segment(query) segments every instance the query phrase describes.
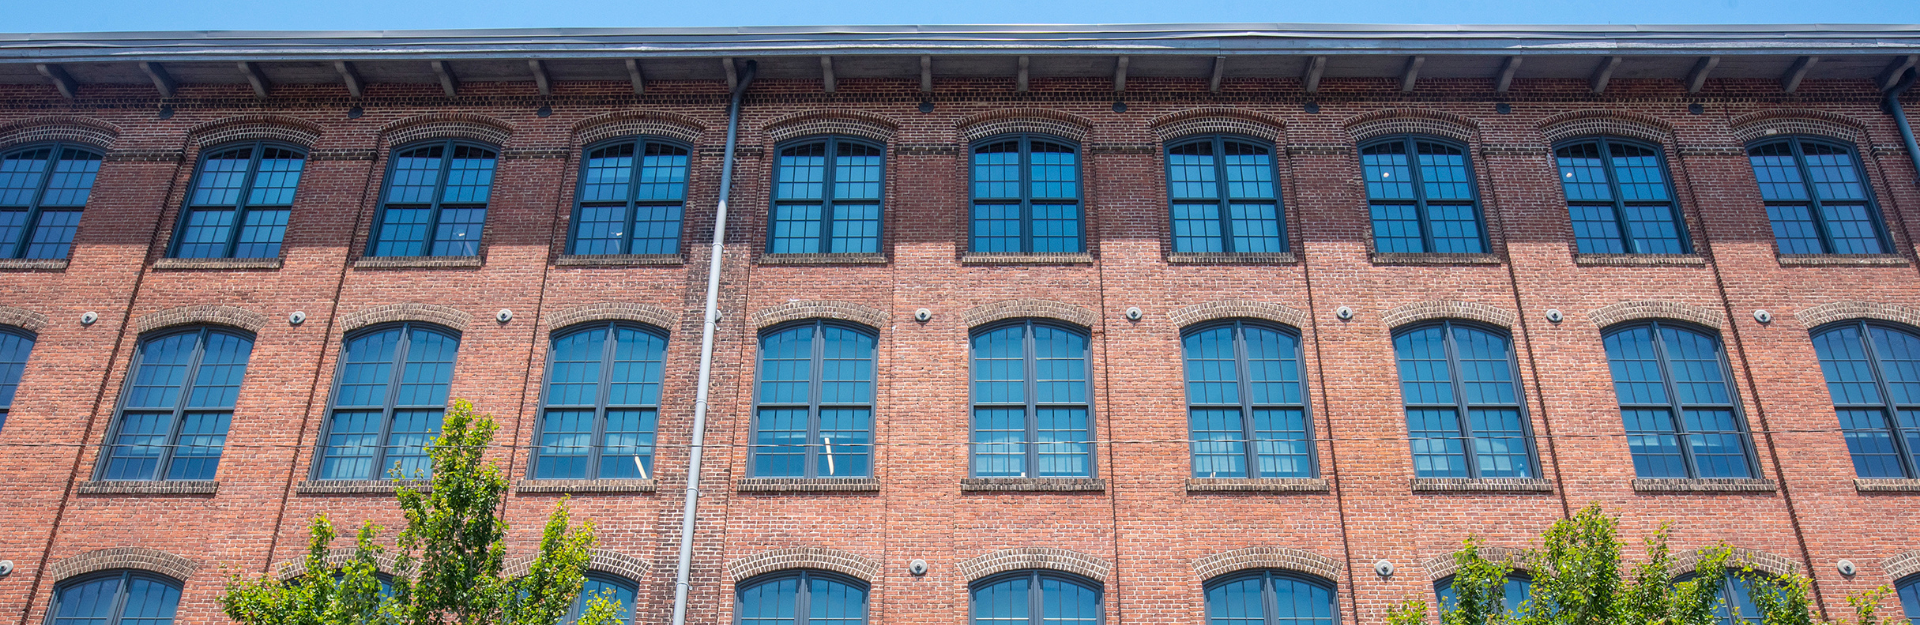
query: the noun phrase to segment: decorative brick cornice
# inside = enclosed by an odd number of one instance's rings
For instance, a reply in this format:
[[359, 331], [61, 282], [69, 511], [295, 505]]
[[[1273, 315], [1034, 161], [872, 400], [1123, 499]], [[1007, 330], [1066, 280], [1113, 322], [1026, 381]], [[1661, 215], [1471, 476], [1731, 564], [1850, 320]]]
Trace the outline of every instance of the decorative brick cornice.
[[1079, 552], [1056, 548], [1025, 547], [1001, 550], [974, 557], [959, 563], [958, 567], [964, 579], [970, 582], [999, 573], [1018, 570], [1041, 569], [1073, 573], [1102, 583], [1112, 567], [1107, 561]]
[[783, 323], [806, 319], [830, 319], [853, 322], [878, 330], [886, 327], [889, 316], [887, 312], [860, 304], [849, 302], [822, 300], [795, 300], [756, 311], [751, 318], [751, 325], [756, 329], [764, 329]]
[[803, 137], [834, 134], [861, 137], [885, 144], [891, 141], [900, 127], [898, 122], [886, 116], [852, 109], [817, 109], [801, 111], [781, 116], [767, 122], [761, 127], [771, 143], [778, 143]]
[[86, 144], [105, 150], [111, 148], [120, 133], [119, 126], [100, 120], [77, 116], [39, 116], [0, 125], [0, 150], [17, 145], [46, 141], [68, 141]]
[[1055, 301], [1035, 299], [1013, 299], [979, 306], [966, 311], [962, 314], [963, 325], [971, 328], [1006, 319], [1021, 318], [1045, 318], [1068, 322], [1083, 327], [1092, 328], [1098, 318], [1092, 311], [1076, 305]]
[[1303, 550], [1273, 546], [1256, 546], [1221, 552], [1194, 559], [1191, 564], [1200, 579], [1204, 581], [1239, 571], [1258, 569], [1282, 570], [1310, 575], [1329, 581], [1337, 580], [1343, 565], [1340, 561]]
[[[331, 570], [335, 570], [351, 562], [355, 548], [346, 547], [330, 548], [322, 563]], [[276, 575], [281, 581], [289, 581], [306, 573], [304, 553], [302, 559], [285, 562], [278, 567]], [[389, 575], [396, 574], [397, 557], [390, 552], [382, 550], [373, 554], [373, 560], [377, 571]]]
[[557, 330], [582, 323], [612, 321], [630, 321], [649, 325], [669, 332], [678, 326], [679, 314], [664, 308], [646, 304], [622, 302], [604, 302], [575, 306], [549, 314], [546, 319], [549, 328]]
[[1388, 328], [1395, 328], [1411, 323], [1435, 319], [1462, 319], [1480, 322], [1511, 329], [1516, 320], [1516, 315], [1510, 311], [1479, 303], [1441, 300], [1407, 303], [1393, 308], [1382, 314], [1382, 321]]
[[90, 551], [55, 561], [47, 569], [48, 577], [56, 582], [99, 571], [122, 569], [131, 569], [157, 573], [182, 582], [191, 578], [198, 566], [192, 559], [155, 549], [140, 547], [116, 547]]
[[1614, 303], [1594, 310], [1588, 313], [1589, 320], [1602, 329], [1628, 321], [1662, 319], [1684, 321], [1719, 330], [1724, 326], [1725, 317], [1721, 310], [1681, 302], [1641, 300]]
[[37, 332], [49, 325], [49, 318], [42, 313], [22, 308], [0, 305], [0, 325], [7, 325], [31, 332]]
[[[589, 558], [585, 568], [590, 571], [595, 571], [616, 575], [637, 583], [643, 580], [650, 567], [650, 563], [645, 561], [619, 552], [606, 549], [595, 548], [588, 550]], [[525, 555], [510, 559], [503, 564], [501, 571], [503, 577], [510, 579], [521, 577], [529, 573], [535, 559], [535, 555]]]
[[1801, 326], [1809, 330], [1830, 323], [1852, 319], [1869, 319], [1903, 324], [1920, 329], [1920, 308], [1877, 302], [1853, 301], [1840, 301], [1813, 306], [1794, 313]]
[[1175, 327], [1182, 328], [1201, 322], [1224, 319], [1259, 319], [1282, 324], [1298, 329], [1306, 327], [1309, 322], [1306, 312], [1279, 304], [1247, 300], [1219, 300], [1189, 306], [1173, 311], [1169, 316]]
[[1012, 133], [1036, 133], [1054, 135], [1077, 142], [1083, 142], [1089, 134], [1092, 123], [1084, 117], [1060, 111], [1032, 108], [1007, 108], [976, 114], [960, 120], [956, 126], [962, 141], [968, 143], [996, 135]]
[[581, 146], [613, 138], [635, 136], [653, 136], [669, 138], [691, 144], [696, 143], [706, 128], [705, 124], [687, 116], [661, 111], [619, 111], [590, 117], [575, 124], [572, 130]]
[[[1785, 576], [1793, 574], [1798, 567], [1793, 559], [1773, 553], [1733, 546], [1731, 555], [1725, 563], [1730, 568], [1745, 568], [1775, 576]], [[1669, 570], [1676, 576], [1696, 572], [1704, 557], [1704, 550], [1693, 550], [1674, 556]]]
[[206, 324], [221, 325], [239, 328], [252, 332], [258, 332], [268, 324], [269, 318], [263, 314], [242, 308], [225, 305], [193, 305], [166, 309], [140, 316], [133, 323], [136, 332], [141, 334], [169, 327], [193, 324]]
[[305, 147], [311, 147], [324, 131], [320, 125], [307, 120], [291, 116], [271, 114], [255, 114], [214, 120], [197, 125], [187, 132], [192, 144], [203, 149], [212, 146], [235, 141], [270, 140], [289, 142]]
[[444, 112], [415, 116], [395, 121], [382, 128], [381, 132], [389, 146], [397, 146], [421, 140], [436, 138], [459, 138], [481, 141], [497, 146], [503, 146], [514, 131], [510, 124], [492, 117], [469, 113]]
[[1257, 113], [1238, 109], [1215, 107], [1207, 107], [1176, 112], [1153, 119], [1147, 125], [1164, 142], [1191, 136], [1206, 134], [1235, 134], [1255, 137], [1278, 143], [1283, 143], [1285, 123], [1281, 120]]
[[[1483, 559], [1494, 562], [1503, 562], [1516, 569], [1528, 570], [1524, 550], [1498, 546], [1483, 545], [1478, 547], [1478, 553]], [[1422, 562], [1422, 567], [1426, 570], [1429, 580], [1435, 582], [1455, 574], [1459, 566], [1454, 553], [1446, 553], [1428, 558]]]
[[1342, 125], [1355, 142], [1362, 142], [1375, 137], [1397, 134], [1414, 134], [1438, 136], [1469, 143], [1478, 131], [1478, 124], [1471, 119], [1454, 114], [1424, 109], [1395, 108], [1377, 111], [1356, 116], [1344, 121]]
[[1538, 126], [1543, 136], [1551, 143], [1577, 138], [1599, 136], [1617, 136], [1637, 139], [1660, 145], [1668, 145], [1672, 143], [1673, 132], [1670, 124], [1654, 116], [1622, 110], [1592, 109], [1582, 109], [1554, 115], [1540, 122]]
[[1882, 566], [1887, 574], [1889, 580], [1900, 580], [1915, 574], [1920, 574], [1920, 548], [1900, 553], [1882, 560]]
[[1807, 109], [1773, 109], [1755, 112], [1735, 118], [1729, 125], [1733, 135], [1744, 144], [1771, 136], [1793, 134], [1817, 135], [1857, 144], [1865, 136], [1864, 125], [1858, 119], [1832, 112]]
[[870, 582], [880, 579], [882, 569], [879, 562], [851, 552], [821, 547], [798, 547], [767, 551], [747, 556], [730, 562], [727, 567], [730, 578], [736, 584], [756, 576], [777, 571], [800, 569], [813, 569], [837, 572]]
[[358, 310], [343, 317], [340, 323], [343, 333], [382, 323], [405, 321], [422, 321], [437, 324], [456, 331], [464, 331], [471, 322], [471, 314], [447, 306], [419, 303], [400, 303], [369, 307]]

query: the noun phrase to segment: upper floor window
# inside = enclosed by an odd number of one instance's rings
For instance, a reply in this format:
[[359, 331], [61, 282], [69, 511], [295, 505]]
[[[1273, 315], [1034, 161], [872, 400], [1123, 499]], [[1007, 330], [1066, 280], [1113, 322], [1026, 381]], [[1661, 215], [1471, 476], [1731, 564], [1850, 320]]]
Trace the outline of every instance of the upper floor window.
[[543, 410], [532, 478], [539, 479], [651, 479], [666, 338], [662, 333], [623, 322], [602, 322], [567, 330], [553, 338]]
[[1096, 625], [1102, 621], [1102, 594], [1098, 583], [1070, 574], [1030, 570], [1000, 575], [974, 583], [971, 590], [971, 622], [975, 625]]
[[1510, 340], [1504, 332], [1454, 321], [1440, 321], [1396, 332], [1394, 340], [1416, 476], [1439, 478], [1534, 478], [1531, 441]]
[[1911, 624], [1920, 625], [1920, 577], [1909, 577], [1900, 581], [1898, 585], [1898, 596], [1903, 609], [1904, 618]]
[[769, 332], [761, 338], [759, 379], [751, 476], [758, 477], [870, 477], [876, 336], [866, 330], [827, 321], [810, 321]]
[[1746, 428], [1736, 406], [1718, 338], [1676, 324], [1656, 321], [1609, 330], [1604, 341], [1637, 475], [1641, 478], [1752, 478]]
[[103, 157], [92, 148], [66, 143], [55, 143], [22, 148], [0, 155], [0, 258], [63, 259], [68, 257], [82, 210], [87, 202]]
[[120, 570], [62, 583], [56, 588], [49, 621], [53, 625], [172, 625], [181, 591], [179, 583], [151, 573]]
[[1313, 477], [1314, 464], [1300, 363], [1301, 343], [1296, 333], [1258, 323], [1231, 321], [1188, 331], [1182, 339], [1185, 356], [1194, 477], [1266, 478], [1275, 477]]
[[1076, 253], [1084, 251], [1078, 149], [1064, 140], [1042, 135], [1013, 135], [986, 140], [972, 146], [972, 186], [971, 251], [983, 253]]
[[[1516, 574], [1507, 577], [1501, 589], [1505, 611], [1512, 617], [1517, 617], [1522, 614], [1530, 597], [1531, 587], [1531, 578]], [[1458, 606], [1458, 593], [1454, 586], [1454, 576], [1448, 576], [1435, 584], [1439, 610], [1443, 613], [1450, 612]]]
[[116, 423], [100, 465], [99, 480], [214, 480], [240, 387], [245, 375], [253, 342], [251, 338], [235, 331], [209, 328], [197, 328], [144, 339], [136, 352]]
[[1682, 254], [1690, 251], [1680, 213], [1675, 207], [1660, 150], [1651, 146], [1609, 137], [1600, 137], [1557, 147], [1556, 158], [1579, 254]]
[[586, 148], [572, 228], [571, 254], [586, 255], [639, 254], [678, 254], [685, 202], [690, 150], [684, 146], [643, 137], [627, 138]]
[[1748, 152], [1780, 254], [1880, 254], [1890, 249], [1880, 218], [1852, 148], [1811, 138], [1790, 137], [1749, 145]]
[[1205, 589], [1208, 625], [1333, 625], [1338, 617], [1332, 584], [1323, 580], [1283, 572], [1262, 570], [1238, 574], [1207, 582]]
[[882, 213], [883, 147], [866, 142], [837, 136], [814, 139], [780, 147], [774, 170], [772, 215], [768, 248], [769, 253], [853, 253], [872, 254], [880, 252]]
[[631, 615], [634, 610], [637, 593], [637, 586], [627, 579], [595, 572], [588, 572], [581, 590], [569, 608], [567, 615], [560, 621], [564, 625], [572, 625], [585, 615], [589, 602], [596, 598], [604, 597], [617, 605], [615, 624], [624, 625], [631, 622]]
[[866, 584], [845, 576], [816, 570], [801, 570], [768, 575], [743, 582], [737, 592], [738, 624], [743, 625], [860, 625], [866, 622], [868, 588]]
[[369, 249], [369, 256], [473, 256], [478, 254], [497, 157], [494, 148], [456, 140], [437, 140], [395, 149]]
[[425, 477], [432, 466], [425, 447], [438, 436], [460, 338], [450, 332], [428, 325], [409, 322], [356, 334], [345, 341], [316, 478], [323, 480], [373, 480], [393, 476], [408, 478]]
[[1091, 440], [1092, 428], [1087, 335], [1079, 331], [1041, 321], [1026, 320], [975, 332], [972, 338], [973, 472], [974, 477], [1088, 477], [1092, 476]]
[[1465, 146], [1428, 137], [1400, 136], [1364, 145], [1361, 149], [1361, 161], [1370, 205], [1375, 251], [1383, 253], [1483, 253], [1487, 251], [1476, 190]]
[[0, 430], [3, 430], [26, 363], [34, 346], [35, 339], [31, 334], [9, 327], [0, 327]]
[[1858, 478], [1909, 478], [1920, 476], [1920, 335], [1910, 328], [1885, 323], [1854, 320], [1823, 328], [1812, 337]]
[[216, 148], [203, 156], [177, 227], [172, 256], [179, 258], [271, 258], [279, 256], [291, 208], [305, 160], [305, 154], [297, 148], [269, 142], [254, 143]]
[[1279, 198], [1272, 147], [1241, 138], [1214, 136], [1177, 144], [1167, 148], [1167, 182], [1171, 204], [1171, 220], [1175, 252], [1276, 253], [1289, 250]]

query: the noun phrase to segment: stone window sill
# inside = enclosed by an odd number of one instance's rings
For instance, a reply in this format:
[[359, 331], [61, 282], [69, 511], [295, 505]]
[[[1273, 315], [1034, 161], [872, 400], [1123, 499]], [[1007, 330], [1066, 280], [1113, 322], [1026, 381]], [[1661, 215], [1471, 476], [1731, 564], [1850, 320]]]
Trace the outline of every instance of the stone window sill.
[[1920, 479], [1859, 478], [1854, 480], [1856, 490], [1863, 493], [1876, 492], [1920, 492]]
[[533, 493], [609, 493], [654, 492], [657, 488], [657, 480], [651, 479], [551, 479], [541, 480], [528, 479], [515, 481], [514, 492], [522, 494]]
[[0, 259], [0, 271], [57, 271], [67, 269], [69, 259]]
[[155, 262], [153, 269], [160, 270], [279, 270], [282, 266], [282, 259], [277, 258], [162, 258]]
[[1396, 253], [1376, 252], [1371, 254], [1371, 262], [1376, 265], [1498, 265], [1502, 262], [1499, 256], [1488, 253]]
[[1553, 493], [1553, 485], [1550, 480], [1542, 478], [1412, 478], [1410, 488], [1414, 492], [1462, 492], [1495, 493], [1519, 492], [1526, 493]]
[[431, 491], [430, 482], [421, 480], [304, 480], [296, 486], [296, 493], [306, 495], [348, 495], [371, 494], [394, 494], [400, 486], [405, 485], [422, 492]]
[[357, 259], [352, 266], [356, 269], [400, 269], [423, 268], [476, 268], [483, 266], [483, 259], [479, 256], [411, 256], [377, 257], [368, 256]]
[[1575, 265], [1586, 266], [1704, 266], [1707, 260], [1699, 254], [1591, 254], [1575, 253], [1574, 258]]
[[1191, 493], [1200, 492], [1327, 492], [1331, 489], [1327, 480], [1316, 478], [1188, 478], [1186, 482], [1186, 490]]
[[681, 265], [685, 263], [685, 255], [677, 254], [608, 254], [606, 255], [561, 255], [555, 259], [555, 266], [579, 266], [583, 267], [604, 266]]
[[1896, 254], [1777, 254], [1778, 261], [1781, 266], [1906, 266], [1908, 263], [1906, 257]]
[[735, 483], [737, 492], [757, 492], [776, 493], [799, 492], [876, 492], [880, 490], [881, 483], [875, 478], [742, 478]]
[[211, 480], [181, 481], [89, 481], [81, 482], [78, 487], [78, 494], [85, 495], [210, 495], [217, 494], [219, 482]]
[[777, 254], [770, 253], [761, 255], [758, 260], [759, 265], [882, 265], [888, 264], [888, 258], [883, 254], [849, 253], [823, 253]]
[[1089, 264], [1094, 262], [1092, 254], [1087, 252], [1075, 253], [988, 253], [970, 252], [962, 255], [960, 261], [962, 265], [1056, 265]]
[[1106, 490], [1106, 480], [1097, 478], [964, 478], [960, 488], [964, 492], [1101, 492]]
[[1777, 485], [1773, 480], [1752, 478], [1704, 478], [1698, 479], [1676, 478], [1641, 478], [1632, 480], [1632, 489], [1637, 492], [1771, 492], [1777, 490]]
[[1166, 260], [1170, 264], [1203, 265], [1241, 265], [1264, 264], [1294, 264], [1299, 261], [1293, 252], [1263, 253], [1224, 253], [1202, 252], [1173, 252], [1168, 255]]

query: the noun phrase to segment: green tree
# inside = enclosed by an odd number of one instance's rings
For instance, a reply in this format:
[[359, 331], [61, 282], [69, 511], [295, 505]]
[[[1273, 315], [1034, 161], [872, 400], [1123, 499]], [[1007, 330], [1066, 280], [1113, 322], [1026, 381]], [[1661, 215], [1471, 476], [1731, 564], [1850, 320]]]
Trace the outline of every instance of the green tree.
[[[232, 576], [220, 601], [226, 616], [243, 625], [551, 625], [563, 619], [585, 582], [585, 568], [595, 541], [591, 520], [572, 529], [567, 500], [561, 500], [548, 519], [537, 554], [526, 574], [511, 579], [502, 575], [508, 524], [498, 515], [508, 483], [497, 465], [483, 459], [497, 429], [491, 416], [475, 414], [471, 402], [456, 399], [444, 419], [442, 433], [430, 444], [431, 475], [401, 476], [395, 467], [392, 478], [412, 477], [431, 484], [424, 491], [402, 483], [396, 496], [407, 523], [398, 536], [391, 590], [383, 591], [376, 564], [384, 550], [376, 541], [380, 528], [368, 522], [361, 526], [351, 553], [337, 568], [327, 562], [328, 548], [337, 535], [331, 520], [324, 515], [314, 518], [303, 572], [291, 578]], [[589, 600], [579, 625], [612, 625], [618, 622], [619, 604], [605, 595]]]

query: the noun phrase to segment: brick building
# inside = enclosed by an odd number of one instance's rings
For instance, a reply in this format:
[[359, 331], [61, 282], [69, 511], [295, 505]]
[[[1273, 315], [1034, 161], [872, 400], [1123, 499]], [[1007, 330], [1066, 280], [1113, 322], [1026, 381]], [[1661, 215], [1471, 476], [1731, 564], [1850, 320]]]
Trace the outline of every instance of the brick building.
[[[1199, 623], [1247, 608], [1255, 619], [1379, 623], [1391, 603], [1432, 596], [1468, 533], [1499, 549], [1525, 549], [1544, 526], [1593, 501], [1620, 515], [1630, 543], [1672, 519], [1679, 549], [1727, 541], [1760, 571], [1811, 571], [1821, 603], [1920, 574], [1920, 435], [1910, 419], [1920, 339], [1920, 184], [1898, 103], [1920, 54], [1915, 27], [1428, 28], [1237, 26], [0, 35], [0, 355], [15, 383], [0, 431], [0, 619], [24, 624], [137, 613], [212, 624], [226, 572], [270, 573], [299, 558], [309, 517], [399, 524], [384, 466], [412, 467], [448, 398], [468, 398], [503, 424], [496, 458], [512, 475], [513, 554], [530, 554], [540, 521], [563, 494], [600, 528], [593, 580], [631, 602], [634, 622], [668, 622], [673, 611], [711, 261], [720, 286], [687, 611], [691, 623], [1016, 622]], [[732, 89], [744, 86], [722, 254], [712, 262]], [[1905, 586], [1906, 610], [1920, 615], [1920, 588]]]

